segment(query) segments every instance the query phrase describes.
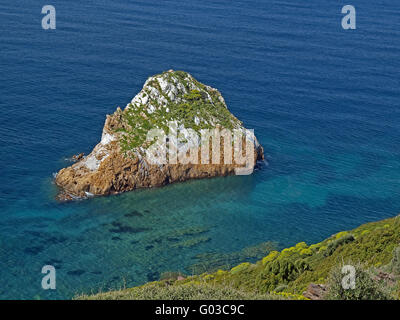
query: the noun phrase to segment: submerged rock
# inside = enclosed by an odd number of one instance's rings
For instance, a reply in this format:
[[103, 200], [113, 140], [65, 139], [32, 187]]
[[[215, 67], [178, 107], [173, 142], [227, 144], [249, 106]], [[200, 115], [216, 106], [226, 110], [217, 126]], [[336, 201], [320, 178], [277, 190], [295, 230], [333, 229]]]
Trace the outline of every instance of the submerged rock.
[[[111, 115], [107, 115], [100, 143], [96, 145], [89, 155], [79, 157], [76, 163], [59, 171], [54, 180], [61, 189], [58, 200], [68, 200], [96, 195], [104, 195], [115, 194], [140, 188], [159, 187], [170, 183], [192, 179], [231, 175], [246, 167], [251, 173], [257, 161], [264, 159], [263, 149], [255, 137], [247, 131], [239, 120], [230, 113], [220, 92], [199, 82], [186, 72], [171, 70], [149, 78], [143, 88], [123, 110], [119, 108]], [[222, 135], [226, 132], [245, 132], [238, 140], [217, 136], [218, 148], [212, 148], [213, 136], [202, 139], [204, 130], [214, 130]], [[166, 143], [157, 145], [154, 140], [149, 139], [147, 135], [151, 129], [162, 130], [166, 135], [158, 140]], [[230, 145], [232, 149], [232, 155], [225, 151]], [[160, 162], [161, 156], [167, 154], [165, 161]], [[149, 148], [153, 148], [152, 156], [148, 153]], [[245, 145], [252, 145], [252, 149], [246, 149]], [[204, 150], [211, 151], [207, 157]], [[241, 157], [242, 162], [236, 159]]]
[[80, 161], [82, 158], [83, 160], [84, 154], [85, 153], [79, 153], [81, 154], [73, 155], [72, 157], [72, 161], [75, 162]]

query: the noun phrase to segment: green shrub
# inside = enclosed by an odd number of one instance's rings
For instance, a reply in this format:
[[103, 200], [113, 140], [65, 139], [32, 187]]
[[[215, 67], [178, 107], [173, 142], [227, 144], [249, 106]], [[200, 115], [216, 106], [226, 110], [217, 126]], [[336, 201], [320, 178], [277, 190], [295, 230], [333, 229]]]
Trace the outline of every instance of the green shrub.
[[299, 242], [301, 243], [297, 243], [295, 247], [298, 251], [299, 250], [307, 248], [307, 244], [304, 242]]
[[247, 262], [240, 264], [237, 266], [231, 269], [231, 274], [233, 274], [237, 273], [241, 271], [243, 271], [248, 268], [251, 264]]
[[328, 244], [327, 249], [328, 250], [324, 251], [324, 256], [327, 257], [333, 254], [334, 251], [339, 247], [343, 245], [351, 242], [355, 240], [354, 236], [351, 234], [346, 234], [337, 239], [332, 241]]
[[302, 249], [300, 252], [301, 255], [305, 255], [309, 256], [312, 255], [312, 250], [308, 248], [304, 248], [306, 249]]
[[279, 252], [277, 251], [271, 251], [267, 256], [262, 259], [262, 264], [264, 265], [273, 260], [279, 255]]
[[287, 284], [282, 284], [278, 285], [275, 289], [274, 292], [279, 293], [285, 291], [287, 288], [288, 287]]
[[348, 231], [344, 231], [337, 233], [335, 237], [337, 239], [339, 239], [343, 237], [348, 235]]
[[355, 265], [355, 288], [344, 289], [342, 283], [343, 278], [347, 274], [343, 274], [341, 268], [335, 268], [330, 275], [328, 282], [328, 293], [325, 298], [329, 300], [387, 300], [392, 299], [389, 293], [385, 288], [383, 284], [377, 281], [373, 280], [369, 272], [365, 270], [359, 265]]
[[391, 262], [391, 266], [392, 272], [397, 273], [395, 274], [400, 274], [400, 246], [398, 247], [396, 247], [393, 251], [393, 257]]

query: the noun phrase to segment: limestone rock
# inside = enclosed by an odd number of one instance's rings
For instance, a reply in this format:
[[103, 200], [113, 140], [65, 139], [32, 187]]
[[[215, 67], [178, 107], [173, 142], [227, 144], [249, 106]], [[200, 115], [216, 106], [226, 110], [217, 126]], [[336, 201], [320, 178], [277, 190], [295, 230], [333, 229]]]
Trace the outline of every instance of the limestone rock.
[[[146, 150], [151, 145], [146, 136], [150, 129], [160, 129], [171, 134], [176, 133], [178, 147], [185, 145], [197, 151], [199, 162], [202, 160], [201, 144], [191, 144], [191, 137], [184, 134], [184, 129], [191, 129], [195, 132], [200, 134], [201, 130], [212, 129], [245, 130], [241, 122], [230, 113], [221, 94], [217, 90], [199, 82], [186, 72], [170, 70], [162, 74], [151, 77], [146, 81], [143, 88], [122, 111], [119, 107], [113, 115], [107, 115], [102, 134], [101, 140], [87, 156], [79, 155], [77, 162], [69, 167], [60, 170], [56, 175], [55, 182], [60, 188], [59, 200], [68, 200], [76, 198], [84, 198], [96, 195], [104, 195], [115, 194], [140, 188], [159, 187], [170, 183], [184, 181], [190, 179], [205, 178], [235, 174], [236, 170], [243, 167], [242, 163], [237, 163], [234, 158], [230, 161], [224, 161], [224, 149], [223, 140], [219, 139], [220, 147], [220, 163], [177, 163], [173, 164], [169, 163], [155, 164], [146, 157]], [[241, 140], [253, 144], [253, 154], [245, 152], [243, 143], [242, 152], [247, 160], [251, 162], [251, 170], [255, 166], [258, 160], [264, 160], [263, 149], [258, 142], [255, 136], [246, 134]], [[175, 129], [171, 130], [171, 122], [175, 125]], [[162, 146], [157, 152], [163, 152]]]
[[307, 289], [304, 293], [303, 291], [303, 296], [311, 300], [323, 300], [326, 293], [327, 293], [327, 289], [325, 285], [319, 284], [315, 284], [311, 283], [307, 288]]
[[84, 153], [79, 153], [81, 154], [73, 155], [72, 157], [72, 161], [76, 162], [81, 160], [84, 156]]

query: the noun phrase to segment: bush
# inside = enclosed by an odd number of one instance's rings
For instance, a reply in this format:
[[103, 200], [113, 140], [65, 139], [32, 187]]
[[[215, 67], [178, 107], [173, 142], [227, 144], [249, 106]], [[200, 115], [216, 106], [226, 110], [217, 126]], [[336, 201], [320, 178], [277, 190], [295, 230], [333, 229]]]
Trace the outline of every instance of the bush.
[[334, 251], [339, 247], [343, 245], [351, 242], [355, 240], [354, 236], [351, 234], [345, 234], [347, 235], [343, 235], [341, 238], [334, 240], [328, 244], [326, 251], [324, 252], [324, 256], [327, 257], [333, 254]]
[[251, 264], [247, 262], [246, 262], [244, 263], [243, 263], [231, 269], [231, 274], [234, 274], [238, 272], [246, 270]]
[[388, 291], [384, 288], [383, 284], [373, 280], [369, 272], [364, 270], [360, 265], [354, 266], [356, 271], [355, 284], [355, 288], [344, 289], [342, 284], [342, 280], [345, 275], [341, 272], [343, 268], [335, 268], [330, 275], [328, 282], [328, 293], [325, 299], [332, 300], [387, 300], [392, 299]]
[[348, 235], [348, 231], [344, 231], [337, 233], [335, 237], [337, 239], [339, 239], [343, 237]]
[[279, 252], [277, 251], [271, 251], [267, 256], [262, 259], [262, 264], [264, 265], [273, 260], [279, 255]]
[[307, 248], [307, 244], [304, 242], [299, 242], [301, 243], [297, 243], [295, 247], [299, 250]]
[[396, 247], [393, 252], [393, 257], [391, 262], [391, 266], [392, 272], [394, 272], [396, 274], [400, 274], [400, 247]]
[[282, 292], [286, 290], [288, 286], [285, 284], [281, 284], [279, 285], [275, 288], [274, 292], [278, 293]]
[[304, 255], [311, 256], [312, 254], [312, 250], [308, 248], [304, 249], [303, 248], [300, 252], [300, 255]]

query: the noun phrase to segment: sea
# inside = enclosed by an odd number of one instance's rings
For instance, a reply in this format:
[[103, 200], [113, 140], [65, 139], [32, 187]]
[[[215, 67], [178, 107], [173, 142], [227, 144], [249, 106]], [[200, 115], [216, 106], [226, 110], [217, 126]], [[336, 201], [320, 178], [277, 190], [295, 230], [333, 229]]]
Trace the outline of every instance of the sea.
[[[314, 0], [148, 0], [144, 1], [118, 0], [57, 0], [41, 1], [13, 0], [0, 3], [0, 299], [68, 299], [81, 295], [134, 286], [159, 279], [167, 272], [180, 272], [189, 275], [231, 266], [244, 261], [254, 262], [273, 248], [278, 250], [304, 241], [308, 244], [316, 243], [339, 231], [355, 228], [361, 224], [394, 216], [400, 213], [400, 2], [391, 0], [326, 1]], [[55, 201], [54, 173], [71, 164], [70, 157], [81, 152], [88, 154], [100, 140], [106, 115], [127, 104], [140, 90], [148, 77], [170, 69], [187, 71], [200, 81], [220, 90], [231, 112], [256, 134], [265, 151], [266, 159], [251, 176], [233, 176], [173, 184], [162, 188], [134, 191], [119, 195], [62, 203]], [[356, 29], [342, 29], [342, 6], [351, 4], [356, 9]], [[56, 29], [42, 29], [43, 5], [53, 5], [56, 11]], [[53, 265], [56, 272], [56, 289], [43, 290], [44, 265]]]

